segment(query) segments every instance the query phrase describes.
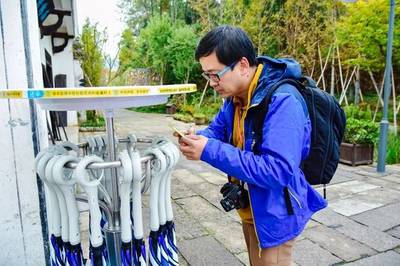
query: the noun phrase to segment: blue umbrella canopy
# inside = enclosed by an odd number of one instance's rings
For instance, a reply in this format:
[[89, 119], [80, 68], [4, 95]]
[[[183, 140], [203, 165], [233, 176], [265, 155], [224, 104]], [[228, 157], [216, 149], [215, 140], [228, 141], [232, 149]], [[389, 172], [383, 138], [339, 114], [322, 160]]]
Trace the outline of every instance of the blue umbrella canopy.
[[155, 266], [162, 265], [161, 262], [161, 258], [160, 241], [159, 237], [160, 235], [158, 231], [151, 231], [149, 237], [149, 265], [151, 266]]
[[82, 251], [81, 244], [76, 244], [78, 245], [68, 245], [68, 247], [66, 249], [66, 253], [67, 265], [72, 266], [83, 266], [84, 264]]
[[133, 265], [136, 266], [145, 266], [146, 264], [146, 251], [145, 244], [143, 240], [144, 239], [134, 239], [133, 242]]
[[108, 255], [105, 243], [104, 241], [103, 244], [97, 247], [92, 247], [94, 246], [90, 245], [90, 254], [89, 254], [91, 262], [91, 266], [106, 266], [107, 264], [108, 259]]
[[51, 265], [54, 266], [63, 266], [65, 265], [64, 248], [64, 244], [60, 236], [57, 237], [53, 235], [51, 235], [50, 239], [51, 247], [50, 251], [51, 255]]
[[132, 244], [129, 242], [130, 243], [126, 243], [122, 242], [120, 254], [121, 256], [121, 265], [124, 266], [131, 266], [132, 264], [133, 252], [132, 248]]

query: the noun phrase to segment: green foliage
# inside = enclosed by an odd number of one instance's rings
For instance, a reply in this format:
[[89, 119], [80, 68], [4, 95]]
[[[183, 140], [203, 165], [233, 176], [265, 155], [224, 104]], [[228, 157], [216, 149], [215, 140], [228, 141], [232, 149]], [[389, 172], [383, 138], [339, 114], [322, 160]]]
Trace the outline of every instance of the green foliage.
[[139, 37], [139, 45], [141, 50], [146, 53], [142, 55], [148, 55], [144, 58], [144, 62], [160, 75], [161, 80], [161, 84], [163, 84], [165, 75], [167, 68], [169, 56], [168, 42], [172, 35], [173, 30], [171, 20], [167, 17], [160, 17], [156, 16], [151, 18], [149, 23], [147, 27], [142, 30]]
[[387, 147], [386, 163], [391, 164], [393, 164], [400, 163], [400, 136], [398, 135], [396, 136], [393, 132], [389, 133]]
[[[384, 70], [386, 53], [386, 48], [388, 28], [389, 12], [389, 1], [383, 0], [371, 0], [367, 1], [359, 1], [347, 5], [347, 13], [341, 17], [337, 30], [338, 41], [341, 47], [343, 57], [345, 58], [344, 63], [351, 66], [360, 65], [361, 69], [379, 71]], [[398, 52], [400, 47], [400, 25], [398, 20], [395, 20], [394, 38], [393, 45], [394, 56], [393, 61], [400, 61], [400, 56]], [[396, 5], [395, 9], [396, 17], [400, 16], [400, 6]]]
[[362, 119], [371, 121], [373, 117], [373, 114], [369, 105], [365, 105], [367, 106], [364, 108], [360, 108], [362, 107], [355, 105], [351, 104], [347, 106], [346, 106], [343, 108], [345, 112], [347, 118]]
[[289, 56], [297, 59], [301, 64], [306, 73], [310, 73], [313, 65], [318, 58], [318, 44], [323, 52], [332, 44], [333, 30], [332, 16], [333, 14], [334, 0], [327, 1], [313, 0], [303, 1], [291, 0], [287, 0], [284, 5], [275, 16], [273, 28], [273, 34], [275, 35], [279, 45], [278, 48], [280, 56]]
[[79, 61], [84, 74], [85, 82], [91, 86], [97, 86], [101, 85], [101, 73], [103, 68], [104, 58], [102, 54], [102, 50], [103, 46], [107, 39], [105, 32], [99, 31], [96, 24], [92, 25], [88, 19], [87, 19], [82, 29], [82, 34], [78, 36], [74, 43], [73, 49], [74, 57]]
[[128, 108], [128, 110], [145, 113], [156, 113], [165, 114], [166, 110], [166, 108], [165, 104], [161, 104], [163, 105], [156, 105], [140, 107]]
[[174, 28], [174, 29], [170, 38], [168, 41], [168, 59], [172, 68], [175, 78], [183, 83], [188, 83], [190, 74], [197, 64], [194, 58], [194, 51], [196, 47], [197, 43], [197, 37], [193, 30], [190, 26], [183, 25], [183, 26]]
[[345, 131], [344, 138], [344, 142], [348, 143], [357, 144], [371, 144], [376, 143], [378, 137], [379, 129], [378, 124], [371, 121], [366, 120], [356, 119], [351, 117], [347, 118]]
[[120, 48], [119, 59], [119, 63], [122, 70], [124, 71], [128, 69], [136, 68], [140, 67], [144, 67], [144, 63], [138, 51], [139, 47], [137, 37], [135, 37], [131, 29], [128, 28], [123, 31], [120, 42], [119, 41]]
[[88, 116], [86, 121], [81, 122], [79, 126], [82, 127], [105, 127], [105, 121], [103, 117], [96, 116], [96, 115], [92, 113], [95, 111], [87, 111], [86, 114], [93, 115], [89, 118]]

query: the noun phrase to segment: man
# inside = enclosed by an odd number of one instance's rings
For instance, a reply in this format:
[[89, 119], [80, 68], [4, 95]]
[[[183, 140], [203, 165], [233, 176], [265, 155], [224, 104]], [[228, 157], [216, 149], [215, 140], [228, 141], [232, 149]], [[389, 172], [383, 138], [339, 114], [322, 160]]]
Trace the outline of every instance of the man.
[[[238, 212], [242, 220], [243, 230], [251, 265], [290, 265], [294, 240], [303, 230], [307, 222], [314, 213], [327, 205], [326, 201], [308, 184], [300, 167], [301, 163], [308, 155], [310, 148], [311, 123], [301, 98], [295, 96], [296, 88], [288, 84], [284, 84], [273, 94], [262, 129], [262, 140], [259, 145], [257, 154], [253, 152], [254, 136], [252, 129], [252, 120], [254, 112], [272, 86], [280, 80], [288, 78], [300, 78], [301, 69], [298, 63], [291, 59], [274, 59], [267, 57], [256, 58], [252, 42], [242, 29], [230, 26], [218, 26], [205, 35], [198, 45], [195, 56], [204, 71], [202, 75], [209, 81], [211, 85], [225, 100], [220, 110], [208, 127], [195, 135], [191, 134], [180, 138], [180, 150], [189, 160], [201, 160], [228, 174], [230, 184], [224, 186], [221, 191], [225, 195], [235, 187], [241, 191], [242, 203]], [[249, 198], [250, 204], [245, 204], [243, 197]], [[289, 212], [288, 204], [292, 205]]]

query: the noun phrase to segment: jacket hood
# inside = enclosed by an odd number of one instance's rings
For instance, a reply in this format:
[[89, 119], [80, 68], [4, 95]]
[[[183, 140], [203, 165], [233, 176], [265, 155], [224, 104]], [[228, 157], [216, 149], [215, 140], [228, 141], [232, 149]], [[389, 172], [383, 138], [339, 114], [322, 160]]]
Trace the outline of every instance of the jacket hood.
[[251, 105], [259, 103], [266, 95], [271, 86], [277, 82], [283, 79], [297, 79], [301, 77], [301, 67], [298, 62], [291, 58], [277, 58], [277, 59], [265, 56], [257, 57], [258, 63], [264, 65], [261, 75], [259, 79], [257, 87], [254, 93], [251, 101]]

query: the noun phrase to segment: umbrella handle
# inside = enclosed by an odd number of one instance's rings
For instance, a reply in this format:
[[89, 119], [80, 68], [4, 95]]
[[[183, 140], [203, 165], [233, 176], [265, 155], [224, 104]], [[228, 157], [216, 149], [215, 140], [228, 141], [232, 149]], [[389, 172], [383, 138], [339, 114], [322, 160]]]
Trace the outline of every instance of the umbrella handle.
[[123, 150], [123, 151], [119, 153], [119, 160], [121, 161], [120, 176], [119, 184], [121, 205], [120, 209], [121, 229], [121, 240], [125, 243], [129, 243], [132, 239], [132, 235], [130, 213], [130, 197], [132, 177], [132, 166], [130, 157], [127, 150]]
[[43, 181], [45, 185], [46, 205], [47, 212], [48, 214], [49, 234], [52, 234], [57, 237], [61, 236], [61, 217], [56, 194], [52, 184], [48, 182], [45, 176], [45, 170], [46, 166], [49, 161], [55, 154], [44, 152], [42, 154], [38, 154], [38, 156], [35, 161], [36, 163], [36, 170], [39, 176]]
[[166, 177], [165, 192], [165, 199], [166, 219], [168, 221], [172, 221], [173, 219], [173, 212], [171, 198], [171, 178], [172, 170], [178, 162], [179, 161], [180, 153], [176, 145], [171, 142], [168, 143], [169, 147], [169, 151], [170, 151], [172, 156], [170, 157], [174, 159], [173, 164], [172, 166], [171, 164], [171, 169], [168, 176]]
[[167, 220], [166, 215], [166, 209], [167, 205], [166, 198], [166, 194], [168, 187], [167, 188], [168, 182], [168, 180], [171, 174], [172, 168], [174, 167], [175, 159], [173, 153], [174, 152], [170, 150], [169, 142], [165, 144], [160, 146], [159, 149], [163, 152], [167, 159], [168, 164], [165, 172], [160, 183], [160, 189], [158, 202], [159, 208], [159, 221], [160, 225], [165, 225]]
[[155, 157], [152, 161], [151, 177], [150, 194], [150, 227], [151, 231], [158, 231], [159, 227], [158, 203], [159, 189], [161, 178], [164, 173], [166, 169], [166, 159], [163, 153], [158, 149], [153, 147], [145, 152], [145, 155], [151, 155]]
[[86, 192], [88, 200], [90, 216], [90, 230], [91, 232], [90, 237], [90, 241], [93, 247], [100, 247], [103, 243], [103, 238], [101, 232], [101, 228], [100, 224], [101, 220], [101, 214], [99, 206], [98, 197], [98, 189], [97, 185], [101, 182], [97, 179], [89, 181], [89, 174], [86, 168], [89, 164], [96, 162], [105, 162], [99, 156], [85, 156], [78, 164], [74, 172], [73, 176]]
[[50, 183], [51, 183], [57, 197], [57, 200], [60, 212], [61, 220], [61, 237], [64, 242], [69, 242], [69, 229], [68, 214], [64, 196], [57, 184], [55, 183], [53, 175], [53, 169], [56, 162], [60, 159], [62, 155], [57, 155], [50, 159], [50, 160], [47, 164], [45, 170], [45, 174], [46, 180]]
[[143, 220], [142, 216], [141, 187], [142, 170], [140, 154], [138, 150], [130, 150], [131, 163], [133, 172], [132, 193], [132, 207], [133, 227], [134, 235], [135, 239], [143, 239]]
[[53, 167], [53, 174], [54, 180], [59, 186], [64, 196], [68, 215], [69, 231], [69, 242], [73, 245], [78, 245], [81, 241], [80, 237], [79, 218], [79, 212], [75, 195], [75, 186], [76, 180], [71, 177], [68, 180], [65, 174], [65, 164], [72, 162], [78, 163], [79, 159], [77, 157], [70, 155], [59, 157], [55, 163]]

